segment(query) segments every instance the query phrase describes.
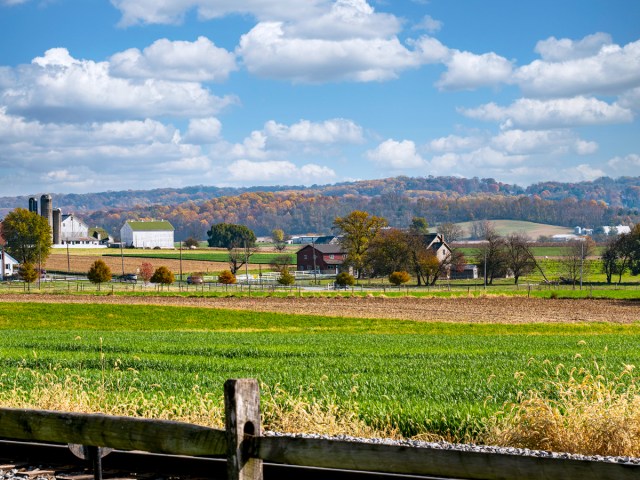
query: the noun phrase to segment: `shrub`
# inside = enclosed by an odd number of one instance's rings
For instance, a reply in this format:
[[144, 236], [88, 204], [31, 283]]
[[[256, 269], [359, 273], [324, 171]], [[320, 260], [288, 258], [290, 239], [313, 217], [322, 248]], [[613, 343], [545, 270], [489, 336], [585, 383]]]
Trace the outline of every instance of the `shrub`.
[[99, 259], [92, 264], [87, 274], [88, 279], [93, 283], [98, 285], [98, 290], [100, 290], [101, 283], [107, 282], [111, 280], [112, 276], [111, 270], [103, 260]]
[[145, 283], [149, 283], [154, 273], [154, 268], [152, 264], [148, 262], [143, 262], [140, 267], [139, 270], [139, 274]]
[[175, 281], [175, 277], [173, 273], [168, 268], [164, 266], [159, 266], [155, 271], [153, 275], [150, 280], [153, 283], [164, 285], [169, 285]]
[[184, 242], [184, 246], [187, 248], [191, 249], [192, 247], [196, 248], [200, 245], [199, 244], [198, 240], [192, 237], [188, 237]]
[[36, 280], [39, 273], [32, 263], [27, 262], [22, 264], [19, 268], [18, 273], [20, 277], [28, 286], [30, 291], [30, 284]]
[[402, 284], [407, 283], [410, 279], [410, 275], [405, 271], [397, 271], [392, 273], [391, 273], [388, 278], [390, 283], [394, 285], [399, 286]]
[[294, 284], [295, 282], [295, 276], [291, 274], [287, 268], [283, 268], [278, 278], [277, 282], [281, 285], [289, 286]]
[[218, 283], [224, 284], [225, 285], [234, 284], [236, 283], [236, 279], [235, 275], [228, 270], [223, 270], [218, 276]]
[[339, 286], [344, 287], [349, 286], [353, 286], [355, 283], [355, 279], [352, 275], [347, 272], [340, 272], [336, 277], [335, 283]]

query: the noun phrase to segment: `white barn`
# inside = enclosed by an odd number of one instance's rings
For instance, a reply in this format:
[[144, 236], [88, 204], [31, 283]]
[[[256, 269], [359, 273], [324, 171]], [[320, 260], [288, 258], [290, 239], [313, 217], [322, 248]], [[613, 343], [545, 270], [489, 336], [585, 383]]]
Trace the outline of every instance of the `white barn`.
[[19, 262], [6, 252], [6, 251], [2, 250], [0, 261], [1, 262], [0, 271], [0, 280], [4, 280], [8, 277], [12, 276], [17, 273]]
[[157, 247], [164, 248], [174, 248], [174, 228], [170, 222], [162, 220], [160, 221], [137, 221], [127, 220], [120, 231], [121, 241], [125, 247], [146, 248], [153, 248]]
[[60, 231], [60, 245], [81, 246], [85, 247], [90, 246], [94, 247], [100, 245], [99, 240], [89, 235], [89, 227], [81, 220], [73, 214], [67, 214], [61, 216]]

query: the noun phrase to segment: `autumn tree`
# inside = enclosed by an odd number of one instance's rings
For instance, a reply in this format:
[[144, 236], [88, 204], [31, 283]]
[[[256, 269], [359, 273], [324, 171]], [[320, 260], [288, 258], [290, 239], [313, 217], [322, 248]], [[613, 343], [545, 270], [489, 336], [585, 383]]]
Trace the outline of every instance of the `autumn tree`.
[[287, 243], [286, 242], [286, 235], [282, 229], [274, 229], [271, 234], [272, 240], [275, 248], [278, 252], [282, 252], [286, 247]]
[[167, 285], [167, 286], [171, 284], [175, 281], [175, 277], [173, 272], [164, 266], [159, 266], [155, 271], [152, 276], [150, 280], [153, 283], [158, 284], [162, 286]]
[[145, 284], [149, 283], [154, 273], [154, 268], [152, 264], [148, 262], [143, 262], [140, 267], [139, 270], [139, 274]]
[[101, 284], [105, 282], [109, 282], [112, 278], [112, 274], [110, 268], [103, 260], [99, 259], [94, 261], [89, 270], [87, 274], [87, 277], [90, 281], [98, 286], [98, 290], [100, 290]]
[[44, 262], [49, 255], [52, 244], [51, 229], [46, 218], [41, 216], [34, 212], [21, 208], [17, 208], [6, 215], [1, 225], [1, 236], [5, 239], [6, 245], [6, 251], [22, 264], [27, 263], [37, 264], [40, 262]]
[[413, 217], [410, 225], [409, 229], [412, 234], [423, 235], [429, 233], [429, 226], [427, 220], [423, 217]]
[[383, 228], [387, 226], [387, 222], [384, 218], [375, 216], [363, 211], [356, 210], [344, 217], [338, 217], [334, 219], [333, 227], [341, 237], [340, 242], [346, 254], [345, 265], [351, 266], [358, 271], [358, 278], [362, 278], [366, 268], [367, 252], [371, 241], [378, 233]]
[[40, 272], [35, 268], [33, 264], [29, 262], [25, 263], [21, 264], [19, 268], [18, 273], [20, 277], [28, 286], [28, 290], [30, 290], [31, 283], [35, 282]]
[[507, 268], [511, 270], [514, 276], [514, 281], [517, 286], [520, 277], [529, 273], [535, 268], [536, 264], [535, 258], [526, 235], [515, 233], [511, 233], [504, 241], [504, 249], [505, 261]]
[[410, 239], [407, 232], [394, 228], [382, 230], [371, 240], [367, 252], [366, 262], [372, 276], [376, 277], [381, 276], [386, 276], [395, 271], [400, 271], [412, 268], [412, 253]]

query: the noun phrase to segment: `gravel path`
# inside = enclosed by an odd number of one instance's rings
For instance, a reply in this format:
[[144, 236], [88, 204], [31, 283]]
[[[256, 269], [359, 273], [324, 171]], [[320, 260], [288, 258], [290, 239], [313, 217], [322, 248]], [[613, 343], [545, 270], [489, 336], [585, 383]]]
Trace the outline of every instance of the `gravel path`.
[[256, 298], [242, 297], [213, 298], [195, 297], [162, 297], [156, 296], [132, 297], [113, 295], [104, 296], [32, 294], [2, 294], [0, 302], [86, 303], [114, 304], [162, 305], [303, 314], [321, 316], [400, 319], [420, 321], [434, 321], [476, 323], [510, 323], [555, 322], [569, 323], [580, 322], [598, 322], [631, 323], [640, 321], [640, 301], [597, 299], [544, 299], [503, 296], [436, 298], [333, 297]]

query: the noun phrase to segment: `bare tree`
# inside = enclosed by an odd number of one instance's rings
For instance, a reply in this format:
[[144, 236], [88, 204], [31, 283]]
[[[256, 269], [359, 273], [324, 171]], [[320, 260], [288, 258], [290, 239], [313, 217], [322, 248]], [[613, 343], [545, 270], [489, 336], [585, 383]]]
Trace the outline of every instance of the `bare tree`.
[[482, 228], [484, 229], [484, 241], [476, 251], [475, 254], [476, 260], [484, 274], [486, 271], [486, 280], [488, 284], [492, 284], [494, 279], [506, 275], [507, 263], [505, 251], [505, 239], [499, 235], [491, 222], [483, 222]]
[[505, 258], [507, 267], [511, 270], [514, 276], [514, 281], [517, 286], [520, 277], [529, 273], [535, 268], [536, 264], [534, 256], [528, 241], [528, 237], [524, 234], [512, 233], [505, 240]]
[[443, 223], [437, 227], [437, 232], [443, 234], [444, 238], [448, 243], [455, 242], [462, 239], [464, 236], [464, 229], [459, 225], [452, 223]]
[[561, 280], [566, 283], [571, 283], [575, 287], [576, 283], [583, 278], [585, 270], [587, 272], [590, 265], [588, 257], [594, 253], [595, 249], [595, 242], [588, 236], [581, 240], [575, 240], [568, 243], [564, 250], [562, 257], [560, 260], [562, 272]]
[[471, 229], [470, 234], [471, 238], [476, 240], [481, 239], [486, 239], [487, 236], [497, 234], [496, 229], [494, 223], [488, 220], [482, 220], [471, 223]]

